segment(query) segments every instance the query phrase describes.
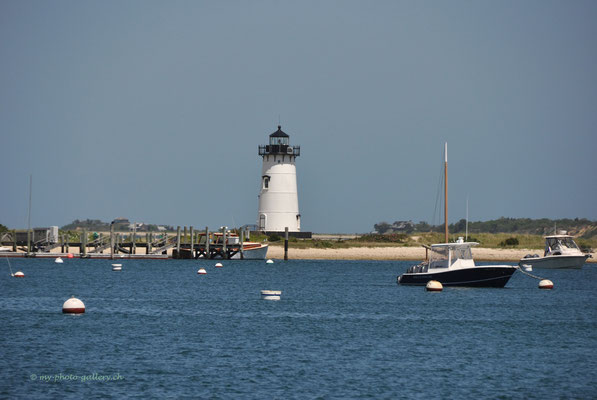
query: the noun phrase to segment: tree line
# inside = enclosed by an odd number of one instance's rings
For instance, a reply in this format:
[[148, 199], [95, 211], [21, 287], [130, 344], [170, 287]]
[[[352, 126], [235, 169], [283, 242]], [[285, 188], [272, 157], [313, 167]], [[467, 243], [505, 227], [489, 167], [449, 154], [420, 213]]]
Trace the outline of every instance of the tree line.
[[[486, 221], [468, 221], [468, 233], [509, 233], [546, 235], [556, 233], [556, 231], [565, 230], [574, 235], [578, 235], [584, 237], [592, 237], [597, 235], [597, 221], [592, 221], [585, 218], [565, 219], [552, 219], [508, 218], [502, 217], [498, 219]], [[415, 232], [443, 232], [445, 225], [431, 225], [423, 220], [418, 223], [414, 223], [410, 221], [397, 221], [391, 224], [386, 222], [381, 222], [374, 224], [375, 231], [382, 234], [399, 232], [409, 234]], [[449, 224], [448, 228], [451, 233], [465, 233], [467, 223], [465, 219], [461, 219], [457, 223]]]

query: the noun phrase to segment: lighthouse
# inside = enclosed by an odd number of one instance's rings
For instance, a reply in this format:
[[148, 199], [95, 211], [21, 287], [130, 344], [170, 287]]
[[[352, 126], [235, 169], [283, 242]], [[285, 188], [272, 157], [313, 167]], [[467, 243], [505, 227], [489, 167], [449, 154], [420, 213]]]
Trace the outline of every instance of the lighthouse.
[[299, 212], [295, 162], [300, 153], [300, 146], [290, 146], [289, 135], [282, 131], [279, 124], [278, 129], [269, 136], [269, 145], [259, 145], [259, 154], [263, 159], [257, 224], [260, 231], [271, 232], [284, 232], [287, 226], [289, 232], [300, 232], [301, 217]]

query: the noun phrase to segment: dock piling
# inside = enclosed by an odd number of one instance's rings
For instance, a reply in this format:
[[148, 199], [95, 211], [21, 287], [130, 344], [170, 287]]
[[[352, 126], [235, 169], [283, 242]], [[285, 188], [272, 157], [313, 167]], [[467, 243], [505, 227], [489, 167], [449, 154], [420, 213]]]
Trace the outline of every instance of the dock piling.
[[133, 226], [133, 230], [132, 247], [131, 252], [132, 254], [136, 254], [136, 223], [134, 223]]
[[284, 252], [284, 259], [285, 261], [288, 260], [288, 246], [289, 234], [288, 227], [285, 227], [285, 233]]
[[110, 226], [110, 251], [111, 259], [114, 259], [114, 226], [113, 222]]
[[222, 253], [223, 258], [228, 258], [227, 255], [227, 228], [225, 225], [223, 228], [222, 226], [223, 234], [223, 245], [222, 249], [223, 255]]
[[190, 254], [192, 259], [194, 259], [194, 241], [195, 237], [194, 236], [194, 231], [193, 226], [190, 226], [189, 231], [190, 229]]
[[83, 229], [82, 246], [80, 253], [81, 254], [85, 257], [87, 256], [87, 244], [88, 236], [87, 229]]
[[244, 229], [241, 229], [240, 236], [240, 259], [243, 260], [244, 260], [244, 252], [243, 248], [244, 240]]
[[206, 225], [205, 230], [205, 236], [206, 240], [205, 247], [205, 257], [206, 259], [210, 259], [211, 258], [210, 251], [210, 238], [209, 229]]

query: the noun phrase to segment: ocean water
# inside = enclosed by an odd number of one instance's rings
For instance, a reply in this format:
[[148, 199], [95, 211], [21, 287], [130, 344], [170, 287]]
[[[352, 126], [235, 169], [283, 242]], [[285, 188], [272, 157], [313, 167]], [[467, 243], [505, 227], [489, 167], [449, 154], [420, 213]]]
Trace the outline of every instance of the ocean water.
[[[421, 287], [398, 287], [395, 277], [414, 263], [381, 261], [277, 261], [271, 266], [262, 261], [224, 261], [224, 268], [214, 268], [215, 261], [161, 260], [123, 260], [123, 272], [111, 272], [111, 261], [72, 259], [59, 266], [51, 260], [11, 259], [12, 269], [25, 272], [25, 279], [10, 279], [6, 259], [0, 277], [0, 398], [42, 399], [47, 398], [97, 399], [112, 398], [272, 398], [276, 399], [421, 398], [461, 399], [465, 398], [524, 399], [566, 398], [593, 399], [597, 397], [597, 266], [587, 265], [581, 270], [533, 271], [554, 281], [555, 290], [538, 290], [538, 281], [517, 272], [504, 289], [445, 288], [442, 293], [428, 293]], [[78, 316], [61, 314], [62, 304], [73, 294], [86, 304], [86, 314]], [[260, 300], [261, 289], [283, 290], [281, 301]], [[208, 275], [196, 275], [199, 267], [206, 267]]]

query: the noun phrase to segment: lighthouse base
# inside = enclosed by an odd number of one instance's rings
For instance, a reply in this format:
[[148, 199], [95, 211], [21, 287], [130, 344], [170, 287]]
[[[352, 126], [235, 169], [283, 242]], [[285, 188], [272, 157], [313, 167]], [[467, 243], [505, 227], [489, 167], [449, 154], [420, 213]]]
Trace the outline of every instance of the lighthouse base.
[[[289, 231], [288, 233], [289, 237], [292, 237], [302, 239], [311, 239], [312, 237], [312, 232], [308, 232], [298, 231], [293, 232]], [[264, 234], [268, 236], [273, 235], [275, 235], [279, 236], [283, 238], [285, 237], [285, 231], [251, 231], [251, 234]]]

